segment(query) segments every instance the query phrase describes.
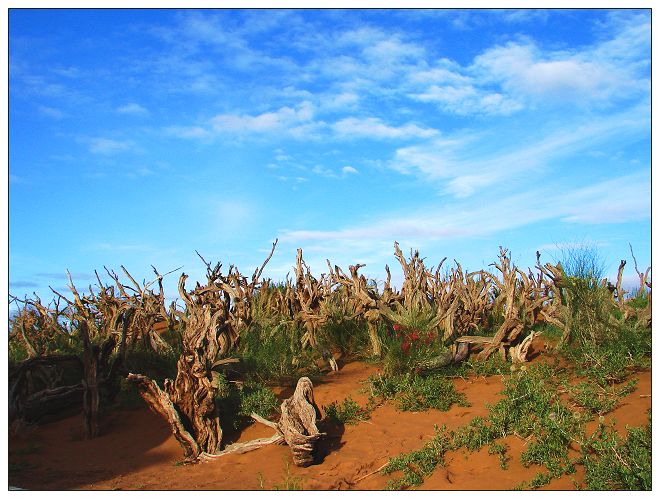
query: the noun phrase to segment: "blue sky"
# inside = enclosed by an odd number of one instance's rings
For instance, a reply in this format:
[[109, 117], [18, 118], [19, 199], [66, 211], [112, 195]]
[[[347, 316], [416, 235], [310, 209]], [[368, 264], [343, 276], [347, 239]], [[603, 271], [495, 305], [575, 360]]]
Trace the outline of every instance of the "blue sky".
[[[509, 248], [519, 265], [532, 266], [537, 248], [550, 261], [562, 246], [585, 242], [597, 247], [613, 277], [620, 259], [627, 259], [633, 272], [628, 243], [632, 243], [640, 268], [650, 264], [651, 215], [650, 153], [651, 35], [649, 10], [349, 10], [11, 10], [9, 20], [9, 291], [20, 296], [36, 291], [48, 299], [48, 285], [62, 290], [68, 268], [81, 288], [91, 283], [94, 269], [127, 267], [136, 278], [150, 280], [152, 263], [163, 273], [180, 266], [194, 280], [204, 280], [204, 269], [194, 250], [210, 260], [236, 265], [247, 275], [264, 260], [275, 237], [281, 242], [265, 273], [277, 281], [293, 268], [298, 246], [317, 275], [326, 270], [325, 259], [342, 266], [364, 262], [366, 275], [382, 280], [385, 263], [400, 277], [392, 246], [396, 239], [405, 250], [416, 247], [432, 266], [446, 256], [473, 271], [495, 261], [500, 244]], [[168, 277], [169, 296], [173, 299], [177, 276]]]

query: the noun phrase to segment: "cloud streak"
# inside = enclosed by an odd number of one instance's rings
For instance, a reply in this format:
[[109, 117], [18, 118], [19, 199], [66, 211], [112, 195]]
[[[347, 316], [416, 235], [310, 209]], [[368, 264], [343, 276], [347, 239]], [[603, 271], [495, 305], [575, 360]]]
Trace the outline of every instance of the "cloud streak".
[[[648, 133], [649, 123], [648, 110], [643, 106], [596, 120], [584, 122], [562, 123], [559, 128], [550, 130], [540, 137], [535, 137], [539, 132], [522, 135], [511, 134], [511, 139], [484, 147], [485, 133], [459, 134], [453, 137], [441, 138], [421, 144], [397, 149], [388, 166], [401, 173], [417, 175], [442, 187], [444, 191], [456, 197], [465, 197], [526, 172], [535, 171], [561, 158], [587, 151], [600, 144], [638, 140], [639, 135]], [[520, 147], [519, 142], [525, 142], [530, 145]]]
[[101, 155], [112, 155], [118, 153], [126, 152], [131, 150], [135, 147], [131, 141], [123, 141], [102, 137], [96, 137], [94, 138], [88, 139], [88, 147], [90, 152]]
[[640, 172], [562, 192], [554, 186], [536, 189], [502, 198], [487, 198], [478, 204], [459, 202], [452, 204], [429, 206], [405, 216], [392, 216], [370, 221], [366, 224], [334, 230], [288, 230], [280, 232], [281, 241], [301, 243], [312, 241], [391, 240], [403, 238], [417, 238], [449, 240], [463, 238], [482, 237], [548, 220], [558, 220], [574, 223], [620, 223], [648, 219], [650, 212], [650, 186], [647, 172]]

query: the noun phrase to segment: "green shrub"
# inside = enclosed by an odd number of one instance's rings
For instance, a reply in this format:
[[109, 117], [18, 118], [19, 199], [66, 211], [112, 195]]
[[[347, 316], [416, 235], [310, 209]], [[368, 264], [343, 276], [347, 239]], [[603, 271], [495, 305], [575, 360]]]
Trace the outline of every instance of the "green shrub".
[[447, 432], [446, 427], [438, 428], [436, 425], [434, 437], [421, 448], [421, 449], [400, 455], [391, 459], [381, 472], [383, 474], [389, 474], [397, 471], [401, 471], [405, 474], [402, 478], [391, 480], [387, 486], [387, 490], [398, 490], [421, 485], [425, 476], [430, 476], [438, 466], [445, 466], [445, 462], [444, 457], [447, 451], [456, 449], [456, 447], [452, 440], [451, 434]]
[[439, 375], [424, 377], [408, 374], [395, 376], [372, 376], [368, 379], [372, 395], [385, 399], [396, 399], [398, 410], [407, 411], [421, 411], [432, 408], [444, 411], [449, 410], [453, 404], [465, 407], [469, 406], [465, 395], [456, 391], [452, 380]]
[[651, 334], [650, 330], [627, 325], [621, 325], [618, 330], [618, 334], [615, 338], [602, 341], [594, 345], [586, 344], [571, 346], [563, 346], [560, 350], [563, 356], [574, 365], [579, 376], [586, 376], [596, 381], [602, 386], [609, 384], [618, 383], [622, 381], [633, 372], [650, 367], [651, 357]]
[[648, 306], [649, 300], [649, 295], [646, 289], [640, 290], [639, 289], [631, 291], [630, 295], [634, 296], [626, 301], [626, 303], [629, 306], [636, 309], [644, 309]]
[[651, 451], [651, 423], [649, 415], [649, 422], [645, 427], [627, 428], [628, 432], [627, 438], [621, 438], [614, 429], [609, 429], [601, 423], [595, 433], [582, 448], [583, 458], [583, 463], [585, 467], [585, 480], [588, 488], [592, 490], [651, 490], [652, 480]]
[[309, 349], [302, 349], [300, 340], [304, 332], [294, 324], [290, 322], [282, 322], [273, 327], [265, 327], [256, 322], [241, 332], [239, 354], [249, 374], [261, 382], [280, 381], [280, 382], [295, 381], [301, 376], [313, 376], [319, 373], [319, 369], [314, 362], [316, 354]]
[[449, 360], [445, 358], [450, 355], [449, 349], [444, 346], [437, 330], [426, 326], [417, 327], [398, 324], [394, 324], [392, 329], [383, 337], [383, 347], [385, 353], [383, 361], [383, 368], [386, 375], [395, 375], [408, 372], [418, 372], [422, 370], [423, 366], [435, 363], [443, 364]]
[[[571, 411], [561, 403], [557, 391], [558, 378], [561, 374], [555, 365], [537, 364], [529, 367], [524, 366], [517, 372], [504, 380], [504, 398], [488, 408], [490, 412], [487, 418], [477, 417], [466, 425], [455, 430], [437, 432], [434, 438], [421, 449], [392, 459], [383, 472], [389, 473], [399, 470], [404, 472], [404, 477], [390, 482], [389, 488], [405, 488], [422, 484], [424, 476], [430, 475], [437, 465], [444, 465], [444, 453], [448, 450], [454, 450], [464, 447], [470, 451], [475, 451], [488, 444], [490, 453], [499, 455], [501, 468], [507, 466], [506, 448], [496, 440], [514, 434], [530, 440], [528, 446], [521, 456], [521, 462], [526, 466], [533, 464], [543, 465], [548, 469], [548, 473], [541, 474], [529, 483], [519, 485], [535, 488], [544, 484], [553, 478], [575, 471], [574, 462], [568, 457], [568, 449], [571, 442], [581, 440], [586, 419], [579, 413]], [[395, 391], [396, 386], [386, 386], [390, 393]]]
[[239, 415], [249, 417], [253, 412], [268, 419], [278, 412], [279, 403], [273, 391], [269, 388], [259, 384], [249, 384], [244, 386], [241, 392], [240, 408], [238, 413]]
[[620, 397], [633, 392], [637, 384], [637, 380], [632, 380], [624, 386], [620, 388], [606, 386], [602, 387], [595, 383], [586, 381], [580, 382], [573, 386], [566, 385], [566, 389], [570, 396], [573, 402], [595, 414], [602, 415], [607, 413], [616, 408]]
[[235, 429], [241, 428], [252, 421], [250, 416], [253, 412], [267, 419], [277, 413], [278, 401], [272, 390], [257, 382], [246, 382], [240, 389], [235, 383], [229, 383], [224, 375], [219, 374], [214, 378], [219, 390], [216, 396], [216, 405], [218, 409], [221, 423], [224, 427], [229, 427]]
[[356, 425], [361, 421], [365, 421], [369, 419], [369, 411], [361, 407], [349, 396], [341, 404], [337, 402], [333, 402], [328, 406], [323, 408], [327, 419], [328, 418], [338, 424], [349, 425]]

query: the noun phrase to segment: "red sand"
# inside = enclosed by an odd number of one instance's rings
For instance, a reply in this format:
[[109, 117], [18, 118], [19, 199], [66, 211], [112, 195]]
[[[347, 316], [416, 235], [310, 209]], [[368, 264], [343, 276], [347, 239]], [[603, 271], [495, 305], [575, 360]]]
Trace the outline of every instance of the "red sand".
[[[343, 435], [330, 435], [325, 444], [322, 463], [306, 468], [292, 466], [289, 448], [272, 445], [241, 455], [230, 455], [199, 465], [179, 465], [183, 451], [171, 434], [165, 421], [145, 408], [116, 412], [104, 417], [101, 437], [88, 441], [80, 438], [82, 423], [80, 416], [30, 429], [23, 437], [10, 437], [9, 448], [10, 466], [9, 481], [11, 485], [29, 489], [65, 490], [70, 489], [96, 490], [139, 489], [175, 490], [217, 489], [234, 490], [285, 489], [293, 483], [306, 490], [384, 489], [393, 476], [383, 476], [378, 473], [362, 478], [385, 464], [390, 457], [419, 448], [434, 435], [434, 424], [455, 428], [468, 423], [473, 417], [488, 415], [486, 405], [496, 402], [503, 387], [500, 376], [455, 381], [456, 388], [466, 394], [471, 407], [454, 407], [446, 412], [431, 410], [421, 413], [399, 412], [389, 403], [376, 409], [369, 420], [354, 426], [346, 426]], [[534, 477], [541, 467], [524, 468], [518, 460], [527, 443], [516, 437], [510, 437], [503, 441], [508, 445], [509, 469], [501, 470], [498, 455], [489, 455], [486, 447], [472, 455], [462, 450], [446, 453], [447, 468], [438, 468], [423, 484], [422, 489], [451, 490], [506, 490]], [[359, 391], [365, 387], [361, 382], [379, 370], [374, 366], [354, 361], [315, 385], [315, 398], [320, 408], [350, 396], [364, 406], [368, 397]], [[606, 417], [607, 421], [615, 419], [619, 430], [625, 433], [625, 425], [640, 426], [647, 422], [647, 411], [651, 406], [651, 372], [647, 371], [634, 376], [639, 380], [636, 391], [622, 399], [622, 405]], [[561, 490], [574, 489], [573, 480], [583, 480], [583, 470], [579, 469], [576, 474], [553, 481], [543, 488]], [[256, 423], [242, 432], [239, 441], [271, 436], [272, 429]]]

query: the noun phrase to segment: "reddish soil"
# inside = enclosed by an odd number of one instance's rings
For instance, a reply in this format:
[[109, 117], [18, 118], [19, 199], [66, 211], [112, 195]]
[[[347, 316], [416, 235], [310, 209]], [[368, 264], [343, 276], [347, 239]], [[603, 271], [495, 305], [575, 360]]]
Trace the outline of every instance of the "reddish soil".
[[[398, 454], [420, 448], [434, 433], [434, 425], [446, 425], [451, 429], [466, 424], [474, 417], [488, 415], [486, 404], [493, 404], [501, 397], [502, 383], [500, 375], [455, 381], [456, 388], [465, 394], [472, 407], [454, 407], [446, 412], [431, 410], [421, 413], [399, 412], [389, 403], [375, 409], [370, 420], [354, 426], [346, 426], [341, 434], [330, 434], [321, 450], [322, 462], [307, 468], [298, 468], [291, 464], [290, 450], [285, 446], [272, 445], [241, 455], [229, 455], [210, 462], [194, 465], [180, 465], [183, 450], [172, 436], [165, 421], [145, 408], [115, 412], [104, 417], [102, 436], [90, 441], [81, 438], [82, 420], [79, 416], [28, 429], [21, 437], [9, 437], [9, 484], [22, 488], [56, 490], [139, 489], [176, 490], [217, 489], [234, 490], [285, 489], [293, 485], [308, 490], [384, 489], [391, 476], [372, 473]], [[423, 484], [422, 489], [449, 490], [506, 490], [534, 477], [541, 467], [524, 468], [518, 459], [527, 442], [511, 436], [505, 440], [510, 458], [508, 471], [500, 469], [498, 455], [489, 455], [487, 448], [471, 454], [460, 451], [446, 453], [447, 466], [436, 470]], [[367, 401], [362, 381], [379, 370], [374, 366], [354, 361], [315, 385], [315, 399], [320, 407], [350, 396], [364, 407]], [[607, 421], [615, 420], [620, 431], [625, 433], [625, 425], [640, 426], [647, 422], [647, 411], [651, 406], [651, 372], [647, 371], [634, 376], [639, 380], [636, 391], [622, 399], [620, 406], [606, 417]], [[583, 469], [574, 475], [554, 480], [545, 488], [558, 490], [575, 489], [573, 480], [583, 481]], [[240, 434], [239, 441], [271, 436], [272, 429], [255, 423]]]

